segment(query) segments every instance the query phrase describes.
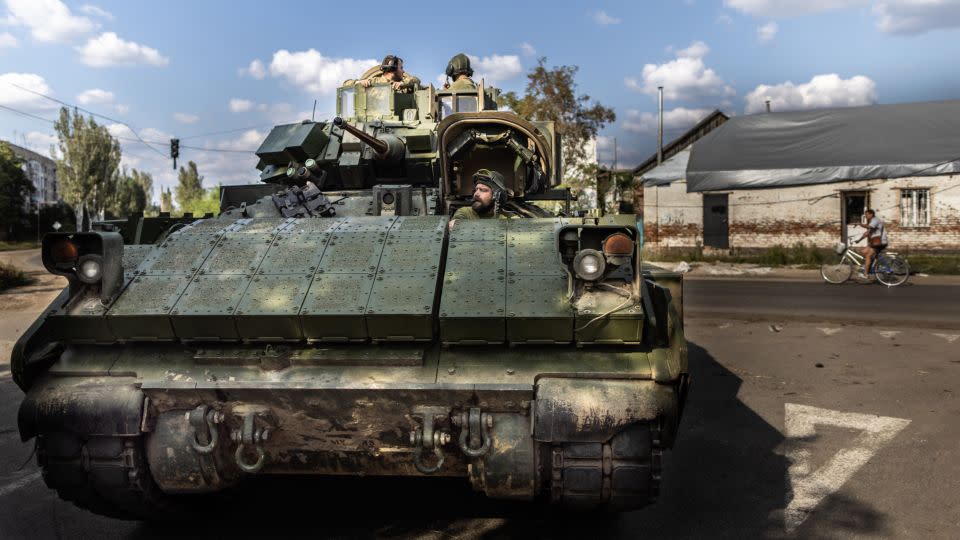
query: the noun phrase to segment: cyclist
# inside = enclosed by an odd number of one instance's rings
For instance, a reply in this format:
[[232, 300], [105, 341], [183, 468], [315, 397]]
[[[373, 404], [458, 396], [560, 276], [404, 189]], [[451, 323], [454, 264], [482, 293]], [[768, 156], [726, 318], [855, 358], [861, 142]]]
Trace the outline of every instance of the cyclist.
[[871, 266], [874, 258], [881, 251], [887, 247], [888, 239], [883, 221], [877, 217], [874, 209], [867, 209], [865, 213], [867, 231], [856, 241], [858, 243], [868, 237], [868, 244], [861, 252], [865, 259], [864, 265], [860, 270], [859, 277], [867, 279], [868, 275], [873, 273]]

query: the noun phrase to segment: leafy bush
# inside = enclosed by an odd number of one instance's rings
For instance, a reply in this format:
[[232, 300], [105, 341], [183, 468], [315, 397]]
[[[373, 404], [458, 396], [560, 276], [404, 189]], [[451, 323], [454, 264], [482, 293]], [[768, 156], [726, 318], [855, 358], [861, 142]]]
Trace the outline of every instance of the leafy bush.
[[0, 261], [0, 290], [5, 290], [9, 288], [20, 286], [27, 285], [33, 282], [33, 279], [21, 270], [12, 265]]

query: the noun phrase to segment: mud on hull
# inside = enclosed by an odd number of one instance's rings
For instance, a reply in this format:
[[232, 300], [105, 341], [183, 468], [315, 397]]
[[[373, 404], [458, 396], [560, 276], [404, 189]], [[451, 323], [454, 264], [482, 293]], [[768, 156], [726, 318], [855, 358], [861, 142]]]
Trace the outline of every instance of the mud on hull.
[[[684, 383], [656, 382], [653, 355], [639, 353], [607, 359], [607, 371], [592, 373], [563, 370], [565, 353], [579, 358], [603, 352], [574, 351], [552, 354], [553, 373], [537, 373], [535, 349], [521, 352], [525, 364], [517, 364], [518, 354], [505, 350], [484, 360], [485, 377], [465, 364], [445, 368], [457, 355], [448, 349], [425, 350], [422, 363], [403, 366], [312, 366], [287, 362], [298, 353], [289, 351], [250, 365], [248, 360], [231, 359], [228, 348], [175, 353], [163, 347], [131, 347], [106, 358], [97, 346], [70, 348], [30, 390], [19, 413], [22, 438], [39, 435], [41, 459], [49, 485], [80, 505], [100, 512], [90, 496], [75, 496], [77, 485], [114, 501], [101, 506], [122, 517], [150, 517], [170, 495], [219, 491], [252, 474], [307, 475], [468, 476], [474, 488], [493, 498], [547, 501], [565, 506], [625, 510], [650, 504], [658, 492], [661, 451], [673, 443]], [[457, 370], [462, 371], [478, 384], [457, 382]], [[124, 494], [121, 505], [109, 498], [119, 491]], [[149, 366], [168, 365], [162, 373], [150, 372]], [[203, 360], [209, 356], [220, 359], [216, 365]]]

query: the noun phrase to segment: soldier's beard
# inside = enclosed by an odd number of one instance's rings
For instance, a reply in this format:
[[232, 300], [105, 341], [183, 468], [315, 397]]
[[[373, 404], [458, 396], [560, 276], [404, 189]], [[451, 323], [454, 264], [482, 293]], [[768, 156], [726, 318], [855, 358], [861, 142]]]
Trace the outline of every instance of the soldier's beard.
[[403, 80], [402, 78], [397, 71], [394, 71], [389, 73], [389, 78], [395, 82], [400, 82]]
[[478, 199], [474, 199], [471, 204], [471, 208], [478, 213], [486, 213], [492, 209], [493, 203], [492, 199], [489, 203], [485, 203]]

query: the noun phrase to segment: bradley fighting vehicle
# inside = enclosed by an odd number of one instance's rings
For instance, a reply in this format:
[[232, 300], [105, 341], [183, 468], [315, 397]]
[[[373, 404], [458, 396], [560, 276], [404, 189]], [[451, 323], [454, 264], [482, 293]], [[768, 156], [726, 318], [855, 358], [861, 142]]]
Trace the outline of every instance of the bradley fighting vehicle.
[[[226, 490], [251, 475], [358, 475], [467, 477], [474, 488], [493, 498], [543, 501], [563, 507], [622, 510], [642, 507], [657, 497], [662, 452], [674, 442], [688, 382], [679, 275], [641, 268], [642, 230], [633, 215], [596, 218], [553, 216], [530, 201], [560, 197], [560, 145], [551, 122], [530, 122], [495, 107], [497, 91], [480, 88], [460, 93], [432, 88], [402, 94], [387, 86], [339, 88], [337, 120], [276, 126], [258, 149], [262, 185], [225, 188], [220, 216], [179, 222], [156, 235], [152, 220], [142, 218], [84, 233], [49, 234], [42, 243], [45, 267], [70, 283], [16, 344], [10, 361], [14, 379], [26, 394], [17, 417], [22, 440], [37, 439], [37, 456], [47, 485], [81, 507], [111, 516], [147, 519], [163, 515], [184, 495]], [[459, 220], [450, 228], [448, 215], [471, 199], [473, 173], [482, 168], [501, 171], [513, 193], [500, 207], [511, 219]]]

